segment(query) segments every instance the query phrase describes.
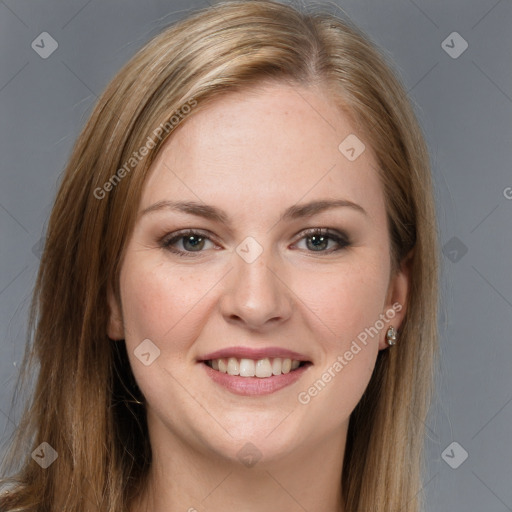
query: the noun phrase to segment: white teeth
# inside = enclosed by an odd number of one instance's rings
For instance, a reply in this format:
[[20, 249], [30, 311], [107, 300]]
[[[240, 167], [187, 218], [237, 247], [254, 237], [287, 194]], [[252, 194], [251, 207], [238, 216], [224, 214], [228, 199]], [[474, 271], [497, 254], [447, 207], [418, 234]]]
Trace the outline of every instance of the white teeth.
[[225, 359], [219, 359], [218, 361], [219, 371], [223, 373], [227, 373], [227, 364]]
[[272, 363], [272, 369], [273, 375], [281, 375], [282, 361], [280, 358], [274, 358], [273, 362]]
[[240, 362], [240, 373], [239, 371], [240, 376], [245, 377], [251, 377], [255, 376], [255, 361], [250, 359], [241, 359]]
[[300, 361], [287, 358], [266, 358], [258, 360], [254, 360], [245, 358], [239, 359], [234, 357], [211, 360], [208, 362], [212, 369], [234, 376], [264, 378], [286, 374], [300, 367]]
[[286, 374], [290, 372], [291, 368], [292, 360], [287, 358], [288, 359], [284, 359], [282, 363], [282, 367], [281, 369], [282, 373]]
[[256, 377], [264, 378], [265, 377], [270, 377], [272, 374], [272, 367], [268, 358], [264, 358], [266, 359], [258, 360], [256, 363], [256, 367], [255, 371]]
[[227, 373], [231, 375], [239, 375], [240, 372], [238, 360], [234, 357], [230, 357], [228, 360], [227, 369]]

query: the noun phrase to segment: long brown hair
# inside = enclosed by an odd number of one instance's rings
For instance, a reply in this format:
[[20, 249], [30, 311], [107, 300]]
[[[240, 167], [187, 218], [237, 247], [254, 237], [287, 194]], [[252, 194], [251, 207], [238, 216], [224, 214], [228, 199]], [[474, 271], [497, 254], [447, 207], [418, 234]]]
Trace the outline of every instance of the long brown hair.
[[[220, 95], [268, 80], [282, 81], [303, 86], [318, 85], [326, 88], [333, 100], [353, 116], [364, 139], [374, 151], [386, 200], [394, 271], [408, 254], [412, 254], [410, 289], [405, 319], [401, 326], [399, 348], [380, 352], [370, 384], [350, 419], [341, 483], [347, 512], [419, 511], [424, 422], [433, 388], [433, 371], [437, 345], [437, 231], [428, 155], [422, 135], [406, 93], [382, 55], [349, 21], [322, 10], [306, 12], [269, 0], [223, 2], [200, 11], [162, 31], [131, 59], [106, 88], [74, 147], [52, 211], [32, 304], [30, 335], [22, 375], [37, 374], [37, 382], [11, 447], [11, 463], [5, 470], [4, 488], [9, 492], [0, 498], [1, 511], [125, 511], [144, 483], [151, 460], [145, 413], [122, 343], [107, 339], [108, 290], [117, 294], [124, 248], [132, 229], [143, 185], [156, 153], [175, 127]], [[54, 463], [44, 471], [31, 459], [31, 452], [45, 441], [59, 454]]]

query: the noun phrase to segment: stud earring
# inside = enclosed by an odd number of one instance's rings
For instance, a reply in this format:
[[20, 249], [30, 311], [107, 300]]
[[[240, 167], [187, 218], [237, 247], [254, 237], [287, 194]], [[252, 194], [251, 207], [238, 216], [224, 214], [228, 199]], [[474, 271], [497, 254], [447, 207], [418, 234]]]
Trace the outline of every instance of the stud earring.
[[387, 331], [386, 336], [386, 341], [389, 346], [392, 346], [396, 344], [397, 338], [397, 332], [393, 326], [390, 326]]

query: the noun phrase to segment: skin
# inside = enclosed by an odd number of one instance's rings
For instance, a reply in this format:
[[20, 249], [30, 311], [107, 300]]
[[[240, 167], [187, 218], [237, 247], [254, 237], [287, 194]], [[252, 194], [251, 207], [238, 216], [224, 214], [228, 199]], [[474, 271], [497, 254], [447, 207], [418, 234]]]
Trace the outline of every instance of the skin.
[[[125, 339], [134, 375], [146, 399], [153, 461], [147, 489], [133, 506], [133, 511], [195, 510], [224, 511], [228, 502], [229, 510], [343, 512], [340, 483], [348, 420], [369, 382], [379, 350], [388, 349], [384, 339], [388, 322], [334, 378], [307, 405], [298, 402], [298, 393], [305, 391], [346, 351], [361, 332], [372, 325], [396, 303], [404, 305], [389, 323], [398, 329], [404, 317], [409, 280], [407, 267], [391, 276], [389, 239], [383, 192], [370, 146], [354, 161], [349, 161], [337, 147], [355, 129], [348, 116], [335, 106], [321, 89], [273, 83], [226, 95], [190, 117], [163, 146], [143, 190], [138, 220], [127, 247], [120, 278], [121, 304], [110, 298], [111, 315], [107, 334], [113, 339]], [[211, 351], [241, 345], [252, 347], [278, 346], [304, 354], [313, 364], [297, 382], [270, 395], [242, 397], [212, 382], [197, 359]], [[232, 225], [167, 208], [141, 213], [156, 202], [173, 200], [202, 202], [224, 210]], [[323, 199], [344, 199], [359, 204], [367, 214], [350, 207], [331, 208], [308, 218], [279, 220], [286, 207]], [[196, 252], [180, 238], [172, 247], [192, 255], [180, 257], [160, 242], [165, 236], [192, 227], [211, 237]], [[351, 243], [345, 248], [332, 239], [317, 252], [304, 230], [317, 227], [347, 233]], [[149, 366], [142, 365], [133, 352], [144, 339], [149, 339], [160, 349], [160, 356]], [[264, 250], [251, 264], [242, 259], [235, 249], [250, 235]], [[252, 468], [241, 463], [237, 453], [249, 441], [262, 457]]]

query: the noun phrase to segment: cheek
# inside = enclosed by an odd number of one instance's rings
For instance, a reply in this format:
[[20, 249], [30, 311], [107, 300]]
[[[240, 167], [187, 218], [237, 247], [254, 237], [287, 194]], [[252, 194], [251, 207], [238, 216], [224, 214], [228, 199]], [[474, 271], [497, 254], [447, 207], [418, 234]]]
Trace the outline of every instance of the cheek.
[[198, 313], [204, 309], [207, 303], [204, 299], [206, 291], [212, 286], [212, 278], [198, 273], [192, 274], [165, 264], [141, 260], [126, 260], [121, 277], [121, 287], [123, 299], [123, 314], [127, 336], [126, 342], [131, 346], [148, 337], [159, 346], [163, 346], [165, 340], [173, 340], [172, 347], [178, 349], [187, 344], [188, 339], [192, 339], [195, 332], [200, 330], [201, 324], [197, 320]]
[[[164, 263], [132, 257], [125, 261], [121, 275], [121, 286], [125, 340], [131, 367], [136, 380], [143, 393], [152, 404], [161, 405], [162, 389], [174, 389], [171, 394], [176, 397], [181, 396], [179, 382], [185, 382], [187, 373], [183, 374], [181, 370], [188, 367], [187, 354], [204, 327], [204, 323], [209, 317], [211, 307], [205, 294], [215, 283], [213, 276], [204, 276], [197, 272], [193, 274]], [[157, 357], [148, 367], [136, 356], [139, 345], [148, 338], [160, 350]], [[170, 368], [177, 381], [169, 375]], [[165, 410], [165, 404], [162, 410], [163, 415]]]
[[308, 428], [314, 428], [314, 418], [309, 425], [309, 418], [325, 417], [325, 410], [330, 412], [324, 424], [325, 429], [334, 429], [346, 421], [360, 400], [371, 378], [378, 353], [378, 342], [383, 333], [371, 330], [378, 319], [384, 303], [387, 280], [381, 272], [358, 271], [352, 266], [348, 272], [339, 271], [335, 276], [323, 276], [315, 281], [317, 285], [313, 288], [304, 286], [301, 291], [304, 302], [313, 313], [314, 321], [319, 330], [316, 334], [318, 345], [322, 347], [322, 358], [310, 379], [305, 383], [297, 397], [298, 401], [308, 412]]
[[326, 339], [331, 341], [337, 348], [341, 349], [361, 332], [374, 325], [380, 314], [385, 302], [388, 280], [388, 268], [381, 258], [366, 258], [363, 264], [355, 264], [347, 261], [347, 265], [340, 265], [335, 271], [327, 273], [317, 273], [309, 280], [297, 275], [293, 288], [296, 292], [299, 299], [298, 303], [313, 314]]

